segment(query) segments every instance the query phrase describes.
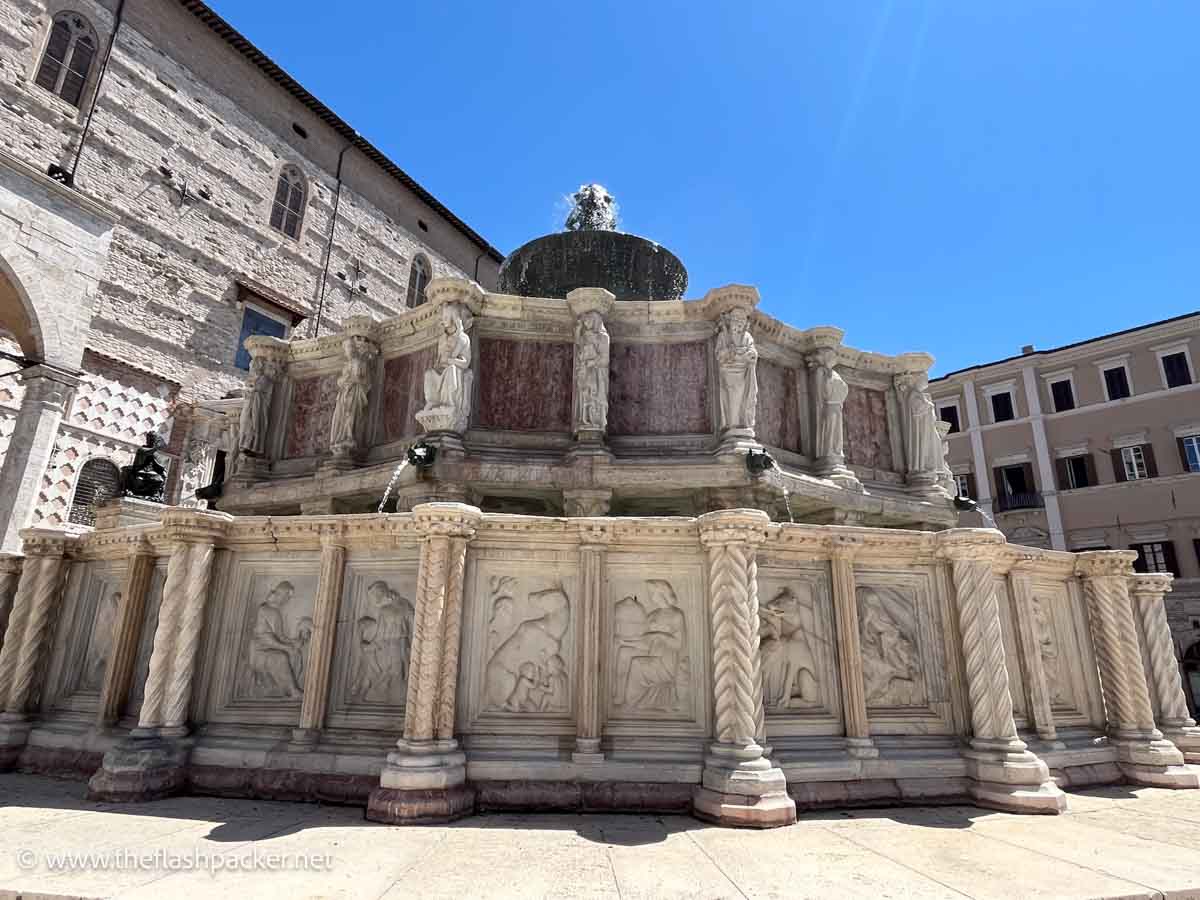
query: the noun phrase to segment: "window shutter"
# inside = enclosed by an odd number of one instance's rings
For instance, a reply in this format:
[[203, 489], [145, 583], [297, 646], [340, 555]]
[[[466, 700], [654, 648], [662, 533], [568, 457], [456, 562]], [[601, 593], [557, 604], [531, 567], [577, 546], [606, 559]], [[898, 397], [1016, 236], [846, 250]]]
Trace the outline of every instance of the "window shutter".
[[1200, 563], [1200, 539], [1194, 539], [1193, 542], [1194, 549], [1198, 563]]
[[993, 478], [995, 486], [995, 497], [1002, 497], [1007, 495], [1006, 485], [1004, 479], [1002, 467], [995, 467], [993, 470]]
[[[978, 492], [974, 473], [966, 473], [966, 480], [968, 495], [971, 499], [978, 499]], [[1198, 546], [1200, 546], [1200, 542], [1198, 542]]]
[[53, 25], [41, 65], [35, 80], [39, 86], [51, 91], [55, 91], [62, 66], [65, 62], [71, 36], [70, 28], [65, 18], [59, 18]]
[[1072, 486], [1070, 480], [1068, 459], [1059, 457], [1055, 461], [1055, 465], [1057, 484], [1058, 490], [1069, 490]]
[[1143, 444], [1142, 449], [1147, 471], [1147, 477], [1157, 477], [1158, 473], [1152, 444]]
[[1089, 453], [1084, 456], [1088, 482], [1089, 486], [1095, 485], [1099, 483], [1096, 471], [1093, 454]]
[[1184, 439], [1183, 437], [1177, 437], [1177, 447], [1179, 454], [1182, 470], [1185, 473], [1190, 471]]
[[1114, 480], [1118, 483], [1127, 481], [1125, 469], [1120, 449], [1114, 449], [1110, 451], [1114, 475]]
[[1177, 577], [1179, 576], [1179, 569], [1177, 559], [1173, 542], [1168, 540], [1162, 543], [1164, 558], [1167, 568], [1171, 573]]
[[1134, 571], [1138, 573], [1147, 573], [1148, 569], [1143, 545], [1139, 544], [1134, 544], [1129, 548], [1137, 552], [1137, 557], [1133, 563]]

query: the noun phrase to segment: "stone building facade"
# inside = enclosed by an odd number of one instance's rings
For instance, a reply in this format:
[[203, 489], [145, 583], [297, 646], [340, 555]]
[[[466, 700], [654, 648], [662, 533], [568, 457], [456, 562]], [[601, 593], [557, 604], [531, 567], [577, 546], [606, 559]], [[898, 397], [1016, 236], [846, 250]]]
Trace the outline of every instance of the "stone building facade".
[[1200, 701], [1200, 370], [1200, 316], [1198, 312], [1050, 350], [1025, 349], [1022, 355], [948, 374], [930, 384], [942, 420], [952, 423], [948, 459], [961, 489], [979, 501], [1012, 542], [1061, 550], [1132, 549], [1139, 553], [1135, 567], [1142, 572], [1172, 572], [1176, 577], [1167, 607], [1193, 710]]
[[422, 301], [425, 283], [437, 276], [469, 277], [492, 287], [502, 255], [200, 1], [182, 0], [16, 0], [0, 8], [0, 339], [13, 359], [0, 362], [0, 452], [4, 453], [0, 515], [4, 551], [19, 549], [19, 529], [90, 521], [92, 494], [105, 490], [149, 429], [161, 433], [170, 457], [168, 500], [183, 501], [211, 474], [223, 422], [221, 399], [241, 389], [249, 362], [241, 345], [247, 335], [310, 336], [334, 331], [351, 315], [383, 318]]

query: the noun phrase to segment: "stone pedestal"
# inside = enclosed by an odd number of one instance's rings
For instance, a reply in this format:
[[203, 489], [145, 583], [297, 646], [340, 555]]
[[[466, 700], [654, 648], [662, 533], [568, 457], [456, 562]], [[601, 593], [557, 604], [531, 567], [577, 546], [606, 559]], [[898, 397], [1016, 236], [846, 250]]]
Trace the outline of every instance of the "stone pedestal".
[[693, 812], [697, 817], [723, 825], [764, 828], [790, 824], [796, 820], [795, 804], [787, 792], [786, 776], [764, 756], [765, 726], [759, 648], [759, 614], [756, 549], [764, 539], [770, 517], [758, 510], [736, 509], [706, 514], [699, 519], [701, 541], [708, 553], [716, 740], [706, 754], [701, 786], [694, 791]]
[[164, 513], [162, 539], [171, 550], [138, 725], [123, 742], [106, 753], [101, 767], [89, 781], [89, 798], [117, 802], [153, 800], [181, 789], [187, 781], [186, 768], [191, 746], [186, 737], [193, 683], [211, 581], [216, 540], [232, 517], [226, 514], [171, 507]]
[[64, 557], [69, 539], [64, 533], [49, 530], [31, 529], [21, 533], [26, 554], [13, 602], [3, 646], [0, 650], [0, 771], [13, 768], [26, 744], [30, 728], [28, 710], [39, 690], [61, 596], [65, 572]]
[[156, 524], [161, 520], [165, 504], [129, 497], [120, 497], [97, 509], [95, 524], [96, 530], [108, 530], [133, 525]]
[[1186, 765], [1182, 752], [1155, 727], [1149, 689], [1139, 644], [1139, 628], [1134, 616], [1129, 591], [1129, 578], [1136, 554], [1131, 551], [1090, 551], [1077, 554], [1077, 571], [1083, 580], [1105, 704], [1109, 741], [1116, 750], [1118, 766], [1130, 781], [1149, 786], [1179, 788], [1200, 788], [1200, 769]]
[[608, 489], [563, 490], [564, 514], [569, 517], [589, 517], [608, 516], [612, 498], [612, 491]]
[[939, 553], [951, 563], [971, 714], [972, 734], [969, 750], [964, 751], [971, 783], [969, 791], [979, 804], [1012, 812], [1059, 813], [1066, 808], [1066, 797], [1051, 779], [1047, 765], [1018, 738], [1006, 665], [992, 559], [1005, 540], [997, 531], [955, 529], [938, 534]]
[[380, 784], [369, 796], [366, 818], [392, 824], [445, 822], [474, 812], [474, 791], [466, 782], [465, 758], [453, 736], [461, 631], [463, 594], [467, 544], [482, 516], [478, 509], [457, 503], [429, 503], [413, 508], [414, 521], [423, 536], [419, 569], [403, 737], [389, 756], [380, 776]]
[[1151, 705], [1159, 728], [1165, 737], [1177, 746], [1189, 765], [1200, 765], [1200, 729], [1189, 714], [1164, 603], [1165, 594], [1171, 590], [1172, 576], [1160, 574], [1133, 575], [1130, 585], [1133, 603], [1137, 616], [1145, 671], [1150, 690]]

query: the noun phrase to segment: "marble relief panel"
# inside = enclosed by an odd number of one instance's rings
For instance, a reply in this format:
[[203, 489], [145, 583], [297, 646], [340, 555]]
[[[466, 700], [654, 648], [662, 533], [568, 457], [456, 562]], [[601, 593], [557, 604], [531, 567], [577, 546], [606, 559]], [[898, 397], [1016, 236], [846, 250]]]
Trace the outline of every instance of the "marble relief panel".
[[609, 434], [623, 436], [687, 434], [707, 434], [713, 431], [708, 383], [709, 369], [708, 341], [679, 343], [646, 344], [634, 343], [612, 343], [610, 360]]
[[68, 709], [92, 711], [96, 708], [113, 642], [113, 632], [126, 566], [125, 562], [87, 561], [72, 566], [64, 599], [54, 657], [51, 663], [55, 670], [48, 683], [57, 685], [53, 705]]
[[774, 447], [802, 454], [801, 408], [798, 379], [806, 376], [803, 371], [777, 364], [760, 358], [757, 363], [758, 392], [756, 424], [756, 433], [759, 440], [769, 447]]
[[576, 671], [576, 624], [579, 584], [576, 554], [530, 551], [520, 554], [482, 550], [474, 556], [465, 594], [467, 633], [460, 683], [467, 689], [461, 698], [468, 730], [511, 730], [535, 733], [565, 733], [573, 730]]
[[292, 385], [284, 456], [289, 458], [318, 456], [328, 448], [333, 410], [336, 404], [337, 376], [332, 374], [296, 380]]
[[1088, 690], [1085, 671], [1082, 662], [1079, 638], [1073, 622], [1074, 605], [1066, 584], [1047, 581], [1034, 581], [1033, 586], [1033, 609], [1035, 629], [1052, 710], [1056, 725], [1085, 724], [1088, 719]]
[[212, 716], [213, 720], [261, 722], [271, 724], [296, 724], [304, 690], [304, 678], [314, 627], [312, 618], [319, 572], [319, 559], [312, 555], [293, 559], [236, 558], [232, 574], [231, 604], [226, 610], [220, 639]]
[[574, 347], [572, 343], [504, 340], [484, 338], [479, 341], [479, 427], [520, 431], [549, 431], [566, 432], [571, 430], [573, 362]]
[[328, 720], [331, 727], [355, 727], [399, 730], [402, 726], [407, 694], [414, 622], [418, 560], [415, 554], [409, 558], [351, 561], [347, 565], [337, 623]]
[[885, 391], [850, 385], [843, 409], [844, 447], [847, 464], [889, 471], [895, 470], [888, 420], [886, 396]]
[[615, 733], [636, 734], [649, 730], [666, 735], [687, 735], [704, 728], [707, 714], [706, 689], [710, 665], [706, 652], [707, 621], [700, 568], [656, 562], [648, 564], [610, 563], [608, 570], [608, 598], [604, 610], [601, 646], [604, 674], [601, 683], [601, 696], [608, 723], [605, 730]]
[[935, 598], [931, 574], [923, 571], [905, 570], [858, 570], [857, 575], [857, 595], [861, 656], [866, 702], [873, 729], [880, 733], [915, 733], [944, 734], [953, 732], [941, 618]]
[[422, 432], [414, 415], [424, 407], [423, 374], [432, 364], [435, 348], [431, 346], [408, 354], [392, 357], [384, 361], [382, 379], [382, 401], [380, 413], [381, 431], [380, 441], [388, 442], [414, 437]]
[[764, 707], [776, 734], [788, 733], [788, 724], [829, 725], [824, 729], [811, 727], [800, 731], [812, 733], [836, 732], [840, 725], [840, 700], [831, 596], [827, 569], [818, 565], [794, 569], [759, 568], [760, 631], [760, 656], [762, 660]]

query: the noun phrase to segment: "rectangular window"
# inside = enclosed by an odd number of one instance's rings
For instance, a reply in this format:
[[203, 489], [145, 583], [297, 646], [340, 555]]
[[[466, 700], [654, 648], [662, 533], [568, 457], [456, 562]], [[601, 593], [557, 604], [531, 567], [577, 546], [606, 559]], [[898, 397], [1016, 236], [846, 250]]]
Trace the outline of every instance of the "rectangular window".
[[961, 432], [957, 406], [951, 405], [947, 406], [943, 406], [939, 408], [939, 420], [949, 423], [951, 426], [948, 433], [956, 433]]
[[1075, 402], [1071, 380], [1063, 380], [1052, 382], [1050, 387], [1055, 411], [1063, 411], [1075, 408]]
[[1125, 480], [1135, 480], [1149, 477], [1144, 452], [1141, 446], [1121, 448], [1121, 458], [1124, 469]]
[[1067, 486], [1072, 489], [1087, 487], [1093, 484], [1089, 467], [1090, 457], [1086, 455], [1081, 455], [1068, 458], [1064, 460], [1067, 477]]
[[287, 327], [283, 322], [266, 315], [247, 305], [244, 309], [243, 321], [235, 358], [235, 366], [240, 369], [248, 371], [250, 367], [251, 357], [244, 345], [247, 338], [256, 335], [264, 335], [281, 338], [285, 338]]
[[998, 423], [1013, 420], [1015, 416], [1012, 396], [1010, 392], [1005, 391], [991, 395], [991, 403], [993, 415], [993, 421]]
[[1167, 387], [1172, 388], [1188, 385], [1192, 383], [1192, 379], [1186, 354], [1182, 351], [1161, 356], [1161, 360]]
[[1127, 372], [1124, 366], [1120, 366], [1112, 368], [1105, 369], [1103, 373], [1108, 400], [1116, 400], [1129, 397], [1131, 393]]
[[1200, 472], [1200, 434], [1185, 436], [1179, 439], [1181, 454], [1181, 461], [1186, 472]]
[[1135, 544], [1130, 547], [1138, 553], [1138, 557], [1134, 563], [1135, 571], [1145, 573], [1157, 573], [1178, 574], [1173, 545], [1169, 542], [1149, 542], [1147, 543]]

